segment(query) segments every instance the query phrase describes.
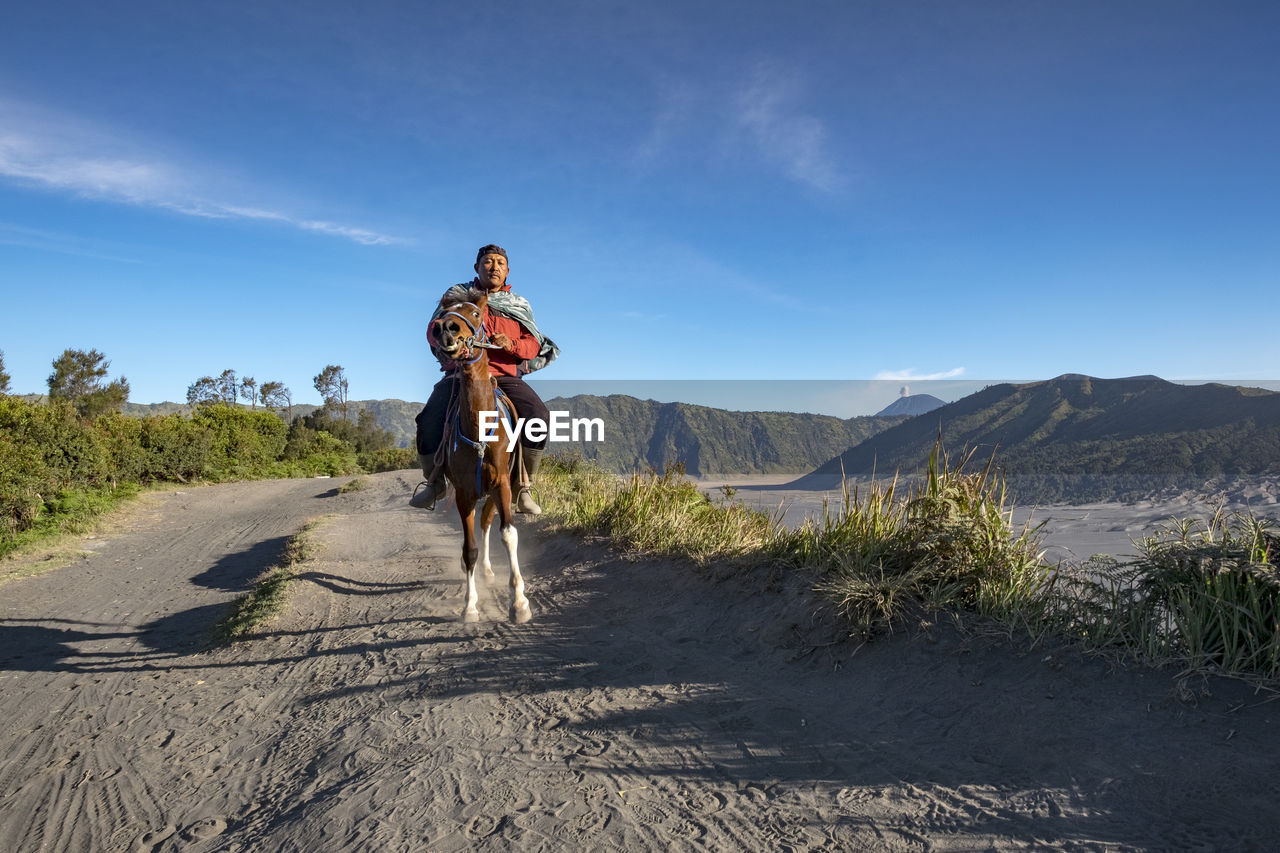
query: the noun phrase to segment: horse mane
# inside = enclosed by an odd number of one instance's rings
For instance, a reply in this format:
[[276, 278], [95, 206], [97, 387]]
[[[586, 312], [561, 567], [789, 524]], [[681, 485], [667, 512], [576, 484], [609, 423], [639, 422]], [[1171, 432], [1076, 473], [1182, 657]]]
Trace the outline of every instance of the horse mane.
[[440, 302], [441, 307], [446, 308], [454, 305], [468, 303], [480, 305], [482, 300], [487, 300], [487, 292], [480, 288], [472, 287], [461, 293], [450, 290], [445, 293]]

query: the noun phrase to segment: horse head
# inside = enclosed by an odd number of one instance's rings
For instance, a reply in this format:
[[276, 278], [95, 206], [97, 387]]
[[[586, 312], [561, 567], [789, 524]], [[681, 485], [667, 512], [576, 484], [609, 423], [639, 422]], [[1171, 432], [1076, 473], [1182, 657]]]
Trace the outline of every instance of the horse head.
[[452, 360], [457, 361], [470, 357], [471, 349], [477, 347], [483, 348], [490, 346], [483, 328], [483, 317], [487, 302], [487, 294], [477, 289], [472, 289], [463, 294], [456, 295], [452, 298], [446, 297], [441, 303], [442, 313], [431, 323], [433, 335], [438, 349]]

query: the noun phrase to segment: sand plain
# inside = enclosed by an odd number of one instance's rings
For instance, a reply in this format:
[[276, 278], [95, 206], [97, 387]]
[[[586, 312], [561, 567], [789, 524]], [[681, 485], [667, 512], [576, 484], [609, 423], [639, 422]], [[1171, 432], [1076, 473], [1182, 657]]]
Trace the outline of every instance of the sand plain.
[[[0, 585], [0, 845], [14, 851], [821, 850], [1268, 850], [1280, 842], [1276, 695], [1227, 678], [1192, 679], [934, 625], [866, 646], [841, 639], [808, 596], [806, 577], [744, 576], [630, 556], [521, 524], [521, 554], [535, 619], [517, 627], [506, 620], [505, 558], [482, 594], [482, 621], [462, 624], [457, 517], [409, 509], [407, 473], [375, 475], [368, 489], [340, 496], [335, 481], [275, 481], [179, 490], [157, 497], [116, 534], [91, 540], [73, 565]], [[246, 643], [210, 649], [203, 634], [305, 519], [318, 516], [320, 553], [305, 565], [288, 611]]]

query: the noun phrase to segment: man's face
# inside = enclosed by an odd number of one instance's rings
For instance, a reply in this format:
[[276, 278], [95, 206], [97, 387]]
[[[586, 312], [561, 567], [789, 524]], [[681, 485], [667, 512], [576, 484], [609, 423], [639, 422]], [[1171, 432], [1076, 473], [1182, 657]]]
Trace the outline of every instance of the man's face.
[[504, 256], [490, 253], [483, 256], [475, 266], [480, 285], [491, 291], [497, 290], [505, 284], [509, 272], [507, 260]]

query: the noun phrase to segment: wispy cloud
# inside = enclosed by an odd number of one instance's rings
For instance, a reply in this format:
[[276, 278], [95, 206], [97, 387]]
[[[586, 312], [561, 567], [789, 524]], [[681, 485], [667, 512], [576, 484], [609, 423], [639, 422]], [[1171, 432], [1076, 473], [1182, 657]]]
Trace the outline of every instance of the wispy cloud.
[[[799, 75], [777, 63], [758, 63], [730, 81], [714, 84], [662, 75], [656, 80], [657, 96], [646, 131], [638, 134], [628, 155], [632, 163], [647, 170], [665, 159], [699, 151], [699, 156], [715, 159], [730, 151], [736, 160], [746, 151], [748, 159], [767, 163], [798, 183], [825, 193], [839, 192], [848, 182], [831, 150], [826, 121], [803, 106], [809, 91]], [[708, 135], [708, 117], [715, 117], [713, 136]], [[708, 141], [714, 136], [720, 147]]]
[[143, 261], [109, 251], [114, 247], [74, 235], [30, 228], [10, 222], [0, 221], [0, 244], [63, 254], [138, 265]]
[[630, 159], [637, 165], [648, 167], [655, 163], [675, 145], [679, 144], [690, 129], [692, 117], [699, 101], [699, 93], [687, 82], [665, 80], [663, 84], [656, 110], [652, 116], [648, 133], [639, 138], [632, 151]]
[[803, 110], [799, 104], [801, 88], [792, 75], [773, 64], [762, 64], [756, 68], [736, 97], [737, 121], [750, 135], [763, 154], [779, 163], [791, 178], [825, 192], [834, 192], [843, 183], [842, 178], [828, 149], [826, 125], [821, 119]]
[[59, 117], [42, 116], [40, 121], [32, 121], [29, 112], [0, 101], [0, 177], [80, 196], [161, 209], [203, 218], [269, 221], [308, 231], [345, 238], [364, 245], [404, 244], [410, 241], [352, 225], [309, 218], [282, 211], [221, 199], [205, 188], [214, 183], [214, 178], [153, 156], [118, 149], [125, 147], [105, 133]]
[[892, 371], [882, 371], [874, 376], [874, 380], [895, 381], [926, 381], [952, 379], [962, 376], [965, 371], [965, 367], [959, 367], [948, 370], [932, 373], [920, 373], [914, 368]]

